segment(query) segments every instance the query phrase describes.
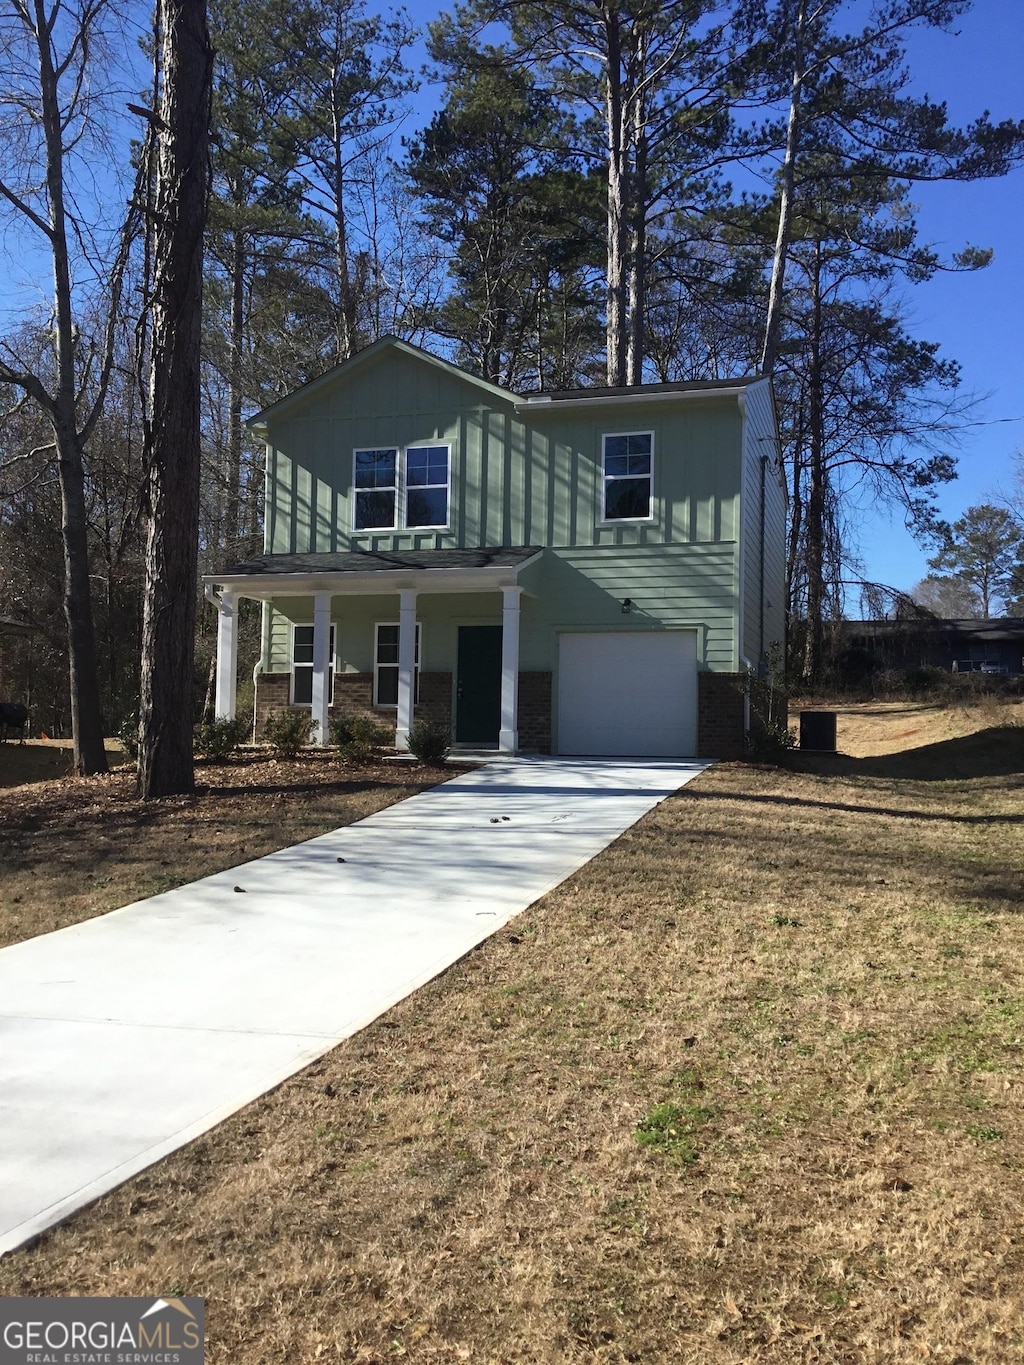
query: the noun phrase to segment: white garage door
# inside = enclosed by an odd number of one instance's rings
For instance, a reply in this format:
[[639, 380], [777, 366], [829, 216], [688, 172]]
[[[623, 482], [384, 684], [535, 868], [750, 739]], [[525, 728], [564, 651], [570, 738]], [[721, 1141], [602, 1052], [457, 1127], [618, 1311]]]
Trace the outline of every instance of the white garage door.
[[558, 750], [563, 755], [582, 754], [636, 756], [693, 756], [696, 751], [696, 635], [695, 631], [631, 632], [567, 633], [560, 636], [558, 691]]

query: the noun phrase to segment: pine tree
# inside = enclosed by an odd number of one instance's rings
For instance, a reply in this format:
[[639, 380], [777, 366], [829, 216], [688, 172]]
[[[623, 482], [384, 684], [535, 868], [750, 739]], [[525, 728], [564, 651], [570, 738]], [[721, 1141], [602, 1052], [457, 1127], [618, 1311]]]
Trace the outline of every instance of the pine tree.
[[462, 46], [456, 59], [449, 53], [449, 94], [444, 106], [421, 135], [408, 145], [406, 169], [429, 232], [451, 247], [449, 271], [453, 285], [445, 301], [425, 319], [433, 331], [457, 342], [459, 361], [494, 383], [513, 388], [570, 386], [589, 370], [596, 338], [595, 237], [600, 225], [599, 187], [566, 154], [557, 137], [560, 115], [550, 95], [537, 89], [527, 72], [509, 65], [498, 52], [475, 53]]

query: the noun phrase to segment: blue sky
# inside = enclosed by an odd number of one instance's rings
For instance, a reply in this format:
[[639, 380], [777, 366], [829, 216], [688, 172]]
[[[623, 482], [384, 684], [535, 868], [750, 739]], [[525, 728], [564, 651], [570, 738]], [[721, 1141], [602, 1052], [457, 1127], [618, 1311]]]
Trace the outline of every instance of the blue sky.
[[[991, 499], [1013, 483], [1015, 448], [1024, 446], [1024, 176], [1024, 169], [1000, 180], [957, 185], [918, 186], [915, 193], [922, 239], [940, 247], [947, 256], [969, 243], [994, 249], [992, 264], [978, 273], [937, 275], [931, 282], [906, 290], [908, 320], [916, 336], [941, 343], [942, 352], [961, 363], [963, 389], [979, 398], [957, 450], [959, 478], [939, 492], [940, 514], [952, 521], [971, 505]], [[1024, 0], [976, 0], [974, 8], [957, 22], [954, 33], [912, 29], [907, 43], [913, 93], [947, 103], [952, 121], [966, 124], [987, 108], [995, 121], [1024, 118]], [[930, 550], [918, 544], [906, 529], [901, 512], [876, 509], [854, 524], [866, 578], [906, 591], [929, 572], [926, 561]], [[406, 128], [418, 127], [434, 107], [438, 93], [424, 86]], [[443, 9], [424, 0], [411, 0], [408, 7], [416, 23], [424, 26]], [[847, 605], [851, 616], [860, 612], [853, 595]], [[851, 4], [850, 27], [856, 27], [854, 12], [865, 7]]]
[[[922, 236], [952, 252], [967, 242], [994, 249], [994, 260], [985, 270], [965, 275], [941, 275], [907, 293], [909, 312], [917, 336], [942, 343], [944, 352], [961, 362], [964, 387], [981, 397], [958, 451], [959, 478], [940, 492], [941, 513], [953, 520], [971, 505], [990, 499], [1013, 482], [1015, 450], [1024, 443], [1024, 170], [1001, 179], [964, 185], [922, 186], [915, 191]], [[957, 23], [958, 36], [923, 31], [913, 34], [908, 46], [914, 91], [947, 101], [952, 119], [965, 123], [987, 107], [994, 120], [1024, 117], [1024, 3], [1020, 0], [978, 0], [973, 10]], [[926, 553], [906, 532], [898, 515], [893, 521], [882, 513], [859, 528], [868, 577], [905, 589], [927, 573]]]
[[[908, 315], [916, 336], [940, 343], [944, 352], [961, 363], [964, 388], [980, 398], [958, 449], [959, 478], [940, 492], [940, 512], [952, 521], [970, 505], [992, 498], [1013, 482], [1015, 449], [1024, 447], [1024, 173], [1024, 169], [1000, 180], [961, 185], [920, 186], [915, 193], [922, 237], [951, 253], [968, 242], [995, 250], [992, 265], [978, 273], [941, 275], [907, 292]], [[947, 102], [953, 121], [966, 123], [987, 107], [994, 120], [1024, 117], [1024, 0], [976, 0], [974, 8], [957, 22], [956, 36], [921, 29], [909, 35], [908, 54], [913, 92]], [[917, 544], [905, 529], [900, 513], [862, 513], [855, 528], [867, 578], [906, 590], [927, 573], [927, 550]], [[44, 301], [49, 283], [46, 259], [10, 239], [0, 242], [0, 314], [26, 301], [26, 296]], [[429, 118], [440, 93], [424, 85], [401, 131], [409, 136]], [[443, 7], [426, 0], [408, 0], [413, 21], [424, 27]], [[122, 35], [129, 50], [134, 53], [134, 29]], [[858, 603], [849, 601], [849, 612], [858, 615]], [[367, 0], [367, 9], [376, 9], [377, 0]]]

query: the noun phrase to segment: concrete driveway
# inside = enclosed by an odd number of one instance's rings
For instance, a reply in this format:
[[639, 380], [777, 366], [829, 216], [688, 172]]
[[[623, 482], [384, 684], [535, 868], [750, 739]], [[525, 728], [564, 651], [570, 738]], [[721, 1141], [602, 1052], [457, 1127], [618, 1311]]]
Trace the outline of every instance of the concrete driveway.
[[14, 1248], [202, 1133], [337, 1045], [444, 969], [596, 855], [641, 816], [703, 770], [705, 763], [644, 760], [537, 759], [497, 761], [339, 830], [98, 918], [0, 950], [0, 1254]]

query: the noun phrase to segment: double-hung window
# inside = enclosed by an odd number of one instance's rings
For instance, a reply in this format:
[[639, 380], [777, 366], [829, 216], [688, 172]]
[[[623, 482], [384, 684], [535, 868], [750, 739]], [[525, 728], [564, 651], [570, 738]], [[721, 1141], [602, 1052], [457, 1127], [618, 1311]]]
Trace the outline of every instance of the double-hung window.
[[652, 480], [653, 472], [653, 433], [608, 434], [603, 437], [603, 520], [608, 521], [630, 521], [649, 520], [653, 514]]
[[[291, 702], [295, 705], [312, 705], [313, 655], [313, 625], [297, 625], [293, 626], [292, 651], [292, 691]], [[335, 644], [335, 625], [330, 626], [327, 693], [329, 704], [333, 699]]]
[[354, 530], [433, 528], [447, 527], [449, 517], [450, 446], [446, 445], [419, 445], [403, 448], [356, 449], [354, 456]]
[[398, 496], [398, 451], [394, 448], [359, 449], [355, 453], [354, 474], [355, 496], [355, 529], [394, 528], [397, 524]]
[[[374, 705], [379, 706], [397, 707], [399, 671], [399, 625], [395, 623], [380, 623], [376, 625], [374, 683]], [[416, 622], [415, 631], [414, 690], [414, 704], [419, 698], [420, 634], [420, 623]]]

